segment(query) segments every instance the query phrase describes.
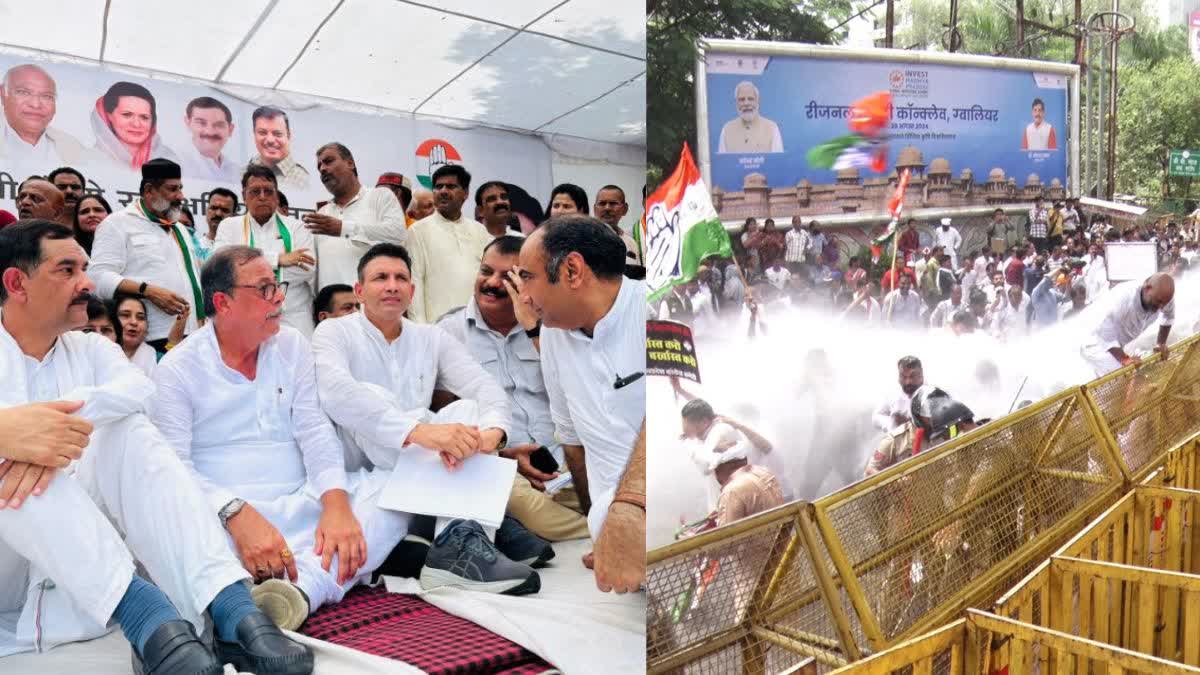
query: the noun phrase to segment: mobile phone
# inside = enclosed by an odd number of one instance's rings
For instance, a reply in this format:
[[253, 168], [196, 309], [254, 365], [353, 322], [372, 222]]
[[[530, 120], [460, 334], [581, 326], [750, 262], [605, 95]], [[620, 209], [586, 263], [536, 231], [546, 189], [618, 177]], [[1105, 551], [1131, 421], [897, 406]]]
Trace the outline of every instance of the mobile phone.
[[558, 472], [558, 464], [553, 455], [545, 446], [541, 446], [529, 455], [532, 466], [539, 471], [549, 474]]

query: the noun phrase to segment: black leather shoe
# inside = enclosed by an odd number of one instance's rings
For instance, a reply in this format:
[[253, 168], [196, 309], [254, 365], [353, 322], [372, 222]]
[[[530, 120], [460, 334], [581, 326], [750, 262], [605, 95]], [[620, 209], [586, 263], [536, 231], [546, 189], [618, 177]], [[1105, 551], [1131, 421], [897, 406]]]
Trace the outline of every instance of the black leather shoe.
[[240, 672], [251, 672], [260, 675], [309, 675], [314, 669], [314, 656], [309, 648], [289, 638], [263, 613], [255, 612], [242, 619], [235, 630], [239, 641], [232, 643], [217, 639], [215, 650], [218, 658], [224, 663], [230, 663]]
[[132, 649], [133, 655], [133, 670], [136, 675], [220, 675], [224, 673], [223, 665], [197, 636], [191, 624], [184, 620], [175, 620], [162, 624], [151, 636], [146, 643], [143, 655], [139, 656], [136, 649]]

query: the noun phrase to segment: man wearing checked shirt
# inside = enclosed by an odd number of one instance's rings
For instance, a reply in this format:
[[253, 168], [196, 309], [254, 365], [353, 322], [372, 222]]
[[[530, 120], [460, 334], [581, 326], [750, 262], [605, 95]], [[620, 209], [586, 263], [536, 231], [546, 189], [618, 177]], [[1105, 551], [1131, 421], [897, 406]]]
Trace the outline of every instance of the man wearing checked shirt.
[[178, 222], [184, 199], [180, 165], [167, 159], [155, 158], [143, 164], [139, 198], [134, 200], [122, 211], [110, 215], [97, 229], [88, 273], [95, 284], [98, 296], [110, 301], [117, 292], [143, 298], [147, 301], [147, 343], [161, 353], [168, 349], [168, 335], [178, 316], [187, 314], [186, 334], [194, 331], [205, 319], [200, 286], [200, 264], [192, 239]]

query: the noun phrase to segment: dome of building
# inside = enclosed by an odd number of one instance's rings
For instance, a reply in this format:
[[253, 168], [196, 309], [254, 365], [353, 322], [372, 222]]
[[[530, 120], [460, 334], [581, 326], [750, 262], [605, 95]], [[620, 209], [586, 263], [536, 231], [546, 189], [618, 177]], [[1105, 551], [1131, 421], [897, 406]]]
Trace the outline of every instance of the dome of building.
[[965, 168], [960, 174], [960, 180], [968, 181], [973, 179], [973, 171], [969, 168]]
[[1062, 185], [1060, 180], [1061, 179], [1055, 178], [1051, 180], [1050, 187], [1053, 188], [1061, 188]]
[[901, 167], [924, 166], [923, 156], [918, 148], [910, 145], [901, 149], [897, 157], [896, 163], [896, 167]]
[[803, 179], [798, 182], [796, 187], [799, 189], [806, 189], [811, 188], [811, 182], [807, 179]]
[[1004, 181], [1006, 177], [1003, 169], [998, 167], [991, 169], [988, 175], [988, 182]]
[[743, 186], [745, 188], [767, 188], [767, 180], [765, 175], [761, 173], [750, 173], [744, 177]]
[[1040, 186], [1041, 182], [1039, 176], [1035, 173], [1031, 173], [1027, 178], [1026, 182], [1026, 186]]
[[929, 175], [940, 174], [950, 175], [951, 170], [949, 161], [944, 158], [938, 157], [931, 161], [928, 168]]
[[853, 167], [837, 170], [837, 179], [858, 179], [860, 175], [858, 168]]

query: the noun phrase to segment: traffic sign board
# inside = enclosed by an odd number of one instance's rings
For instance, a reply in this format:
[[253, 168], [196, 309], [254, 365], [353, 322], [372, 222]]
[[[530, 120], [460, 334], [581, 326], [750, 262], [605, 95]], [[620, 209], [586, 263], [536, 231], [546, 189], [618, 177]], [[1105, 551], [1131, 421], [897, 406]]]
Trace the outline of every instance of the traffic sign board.
[[1169, 157], [1168, 176], [1200, 177], [1200, 150], [1169, 150]]

